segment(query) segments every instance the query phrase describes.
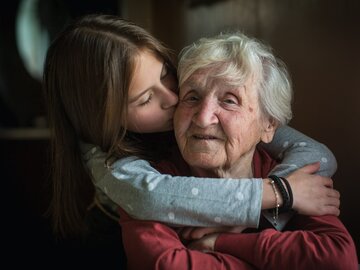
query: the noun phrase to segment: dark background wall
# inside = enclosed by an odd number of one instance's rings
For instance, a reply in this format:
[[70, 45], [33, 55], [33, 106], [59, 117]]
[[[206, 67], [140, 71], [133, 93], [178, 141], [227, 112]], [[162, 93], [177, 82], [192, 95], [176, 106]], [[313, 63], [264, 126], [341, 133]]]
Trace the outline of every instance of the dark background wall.
[[[16, 40], [16, 23], [22, 1], [8, 1], [0, 10], [0, 166], [2, 187], [1, 192], [1, 224], [4, 264], [11, 265], [11, 269], [20, 269], [24, 267], [40, 269], [122, 269], [122, 256], [118, 243], [113, 246], [114, 241], [95, 241], [90, 237], [83, 239], [77, 238], [64, 241], [55, 239], [51, 231], [49, 214], [45, 213], [49, 206], [51, 190], [49, 180], [49, 132], [46, 127], [45, 108], [41, 91], [41, 81], [37, 78], [32, 77], [30, 72], [26, 68], [19, 52]], [[38, 0], [34, 9], [37, 13], [37, 18], [43, 30], [47, 31], [50, 39], [71, 19], [81, 15], [94, 12], [98, 13], [119, 14], [121, 0], [79, 0], [75, 1], [61, 0]], [[32, 46], [32, 41], [28, 40], [27, 46]], [[34, 39], [40, 37], [34, 35]]]
[[[269, 43], [274, 49], [276, 54], [287, 64], [294, 82], [295, 100], [293, 107], [294, 117], [290, 125], [328, 146], [337, 158], [339, 167], [334, 177], [336, 187], [341, 193], [341, 218], [351, 233], [359, 250], [360, 243], [359, 198], [360, 182], [358, 174], [360, 143], [360, 87], [360, 2], [356, 0], [212, 0], [180, 0], [67, 1], [63, 0], [43, 1], [42, 19], [51, 33], [56, 33], [68, 19], [87, 13], [96, 12], [119, 14], [142, 25], [177, 52], [184, 46], [202, 36], [214, 34], [226, 29], [240, 29]], [[3, 223], [8, 241], [9, 254], [32, 254], [25, 259], [40, 266], [47, 258], [59, 263], [74, 260], [81, 264], [88, 261], [87, 266], [94, 265], [96, 249], [90, 250], [80, 242], [55, 243], [49, 228], [49, 219], [43, 214], [49, 203], [49, 188], [47, 180], [49, 165], [47, 160], [48, 134], [43, 118], [44, 106], [41, 95], [40, 82], [29, 75], [20, 58], [15, 41], [14, 27], [19, 1], [9, 1], [6, 8], [0, 9], [0, 147], [3, 188]], [[42, 248], [31, 249], [33, 245]]]

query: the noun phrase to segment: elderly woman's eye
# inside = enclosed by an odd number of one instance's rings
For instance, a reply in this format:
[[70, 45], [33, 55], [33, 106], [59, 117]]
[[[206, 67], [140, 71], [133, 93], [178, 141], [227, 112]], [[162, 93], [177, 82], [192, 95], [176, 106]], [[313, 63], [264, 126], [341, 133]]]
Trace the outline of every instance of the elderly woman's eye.
[[194, 96], [192, 96], [188, 98], [188, 100], [195, 101], [199, 100], [198, 99], [198, 97]]
[[234, 105], [238, 104], [238, 100], [235, 98], [226, 98], [222, 101], [225, 103], [230, 105]]
[[182, 99], [184, 102], [191, 103], [195, 103], [199, 101], [199, 97], [195, 95], [187, 95]]

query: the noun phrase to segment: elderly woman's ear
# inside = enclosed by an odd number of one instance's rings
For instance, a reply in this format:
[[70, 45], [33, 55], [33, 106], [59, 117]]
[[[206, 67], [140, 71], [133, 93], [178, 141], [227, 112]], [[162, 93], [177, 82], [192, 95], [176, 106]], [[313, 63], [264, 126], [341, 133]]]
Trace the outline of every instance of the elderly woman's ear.
[[272, 140], [274, 136], [276, 130], [278, 126], [278, 122], [273, 118], [269, 117], [271, 118], [266, 118], [263, 122], [263, 128], [261, 137], [261, 141], [265, 143], [270, 143]]

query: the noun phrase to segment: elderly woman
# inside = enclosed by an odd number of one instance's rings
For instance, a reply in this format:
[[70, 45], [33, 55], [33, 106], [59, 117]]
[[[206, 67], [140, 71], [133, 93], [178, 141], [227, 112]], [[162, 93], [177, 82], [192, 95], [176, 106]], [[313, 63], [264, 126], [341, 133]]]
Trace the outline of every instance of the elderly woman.
[[[292, 93], [290, 81], [284, 65], [274, 57], [269, 48], [256, 41], [241, 34], [237, 33], [201, 40], [183, 50], [179, 65], [180, 100], [175, 116], [175, 132], [182, 160], [165, 161], [158, 165], [159, 171], [173, 175], [192, 175], [206, 177], [266, 177], [276, 163], [258, 144], [271, 142], [277, 127], [288, 122], [291, 117], [291, 103]], [[121, 222], [129, 269], [316, 269], [358, 269], [354, 241], [336, 216], [313, 217], [296, 214], [281, 232], [276, 230], [271, 222], [277, 223], [280, 196], [291, 197], [291, 187], [275, 177], [277, 185], [273, 181], [266, 183], [274, 188], [274, 211], [262, 220], [258, 230], [250, 232], [241, 227], [233, 228], [212, 228], [206, 232], [212, 232], [195, 241], [186, 240], [180, 237], [181, 228], [172, 228], [162, 223], [133, 220], [121, 210]], [[248, 194], [238, 194], [239, 199], [243, 199], [250, 194], [250, 189]], [[200, 187], [195, 193], [201, 192]], [[220, 222], [219, 217], [213, 217]]]

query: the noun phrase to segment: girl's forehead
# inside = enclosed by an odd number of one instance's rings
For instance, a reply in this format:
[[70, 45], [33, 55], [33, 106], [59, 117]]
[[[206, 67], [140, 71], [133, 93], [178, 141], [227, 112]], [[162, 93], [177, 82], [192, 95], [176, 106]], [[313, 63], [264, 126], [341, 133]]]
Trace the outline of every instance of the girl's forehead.
[[160, 78], [163, 66], [163, 60], [158, 57], [154, 53], [147, 50], [141, 51], [140, 52], [134, 64], [135, 64], [131, 82], [130, 87], [130, 93], [135, 95], [139, 92], [143, 91], [152, 87]]

